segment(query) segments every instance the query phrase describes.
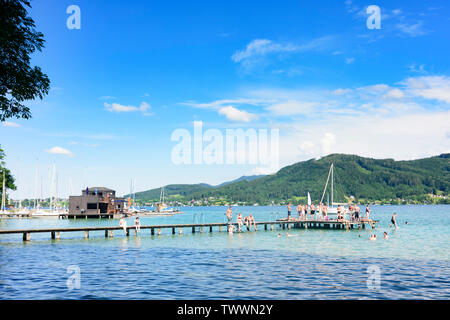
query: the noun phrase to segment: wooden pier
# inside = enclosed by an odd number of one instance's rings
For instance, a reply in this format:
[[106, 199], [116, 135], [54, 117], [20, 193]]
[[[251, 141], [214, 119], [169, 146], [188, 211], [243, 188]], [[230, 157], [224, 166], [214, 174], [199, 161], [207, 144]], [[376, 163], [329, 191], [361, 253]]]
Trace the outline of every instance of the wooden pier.
[[[366, 224], [374, 228], [378, 220], [363, 221], [307, 220], [279, 220], [275, 221], [256, 222], [257, 230], [273, 231], [275, 226], [279, 226], [280, 229], [296, 229], [300, 228], [305, 229], [332, 229], [339, 230], [362, 229], [366, 229]], [[11, 234], [22, 234], [24, 241], [30, 241], [32, 233], [49, 233], [52, 239], [60, 239], [60, 233], [79, 232], [84, 233], [84, 238], [88, 240], [90, 232], [104, 231], [105, 238], [112, 238], [114, 235], [114, 231], [118, 231], [125, 235], [123, 228], [118, 226], [105, 226], [103, 227], [87, 227], [65, 228], [22, 229], [0, 230], [0, 235]], [[139, 235], [146, 235], [146, 230], [150, 230], [149, 234], [153, 236], [156, 234], [161, 235], [163, 229], [170, 229], [172, 234], [183, 234], [183, 229], [187, 229], [194, 233], [213, 232], [215, 228], [219, 232], [227, 231], [228, 223], [206, 223], [202, 224], [180, 224], [158, 225], [145, 225], [140, 226], [141, 231]], [[126, 229], [126, 236], [130, 236], [130, 231], [134, 231], [137, 236], [136, 226], [128, 226]], [[237, 229], [237, 223], [233, 223], [236, 231]], [[246, 226], [244, 224], [241, 229], [246, 230]]]

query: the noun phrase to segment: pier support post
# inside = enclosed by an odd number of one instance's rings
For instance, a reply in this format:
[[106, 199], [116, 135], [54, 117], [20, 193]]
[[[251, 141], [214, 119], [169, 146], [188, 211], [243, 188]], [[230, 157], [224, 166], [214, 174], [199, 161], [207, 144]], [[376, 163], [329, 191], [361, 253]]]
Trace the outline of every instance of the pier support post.
[[89, 231], [85, 231], [85, 239], [88, 239], [89, 237]]
[[55, 233], [53, 230], [51, 233], [51, 239], [54, 240], [55, 238]]
[[30, 233], [27, 232], [23, 233], [23, 241], [30, 241], [31, 235], [31, 233]]
[[291, 224], [289, 222], [287, 225], [288, 230], [292, 229], [291, 228]]
[[108, 230], [105, 230], [105, 238], [109, 237], [108, 236]]
[[365, 229], [365, 223], [363, 221], [362, 225], [362, 229]]
[[195, 233], [195, 227], [192, 227], [192, 233]]
[[284, 222], [282, 225], [282, 226], [283, 231], [286, 227], [286, 224]]
[[210, 231], [211, 234], [213, 231], [213, 227], [211, 225], [209, 229]]
[[175, 234], [175, 228], [172, 228], [172, 234]]
[[151, 234], [152, 236], [156, 233], [154, 233], [154, 228], [151, 228]]
[[267, 224], [264, 225], [264, 230], [268, 231], [267, 230]]

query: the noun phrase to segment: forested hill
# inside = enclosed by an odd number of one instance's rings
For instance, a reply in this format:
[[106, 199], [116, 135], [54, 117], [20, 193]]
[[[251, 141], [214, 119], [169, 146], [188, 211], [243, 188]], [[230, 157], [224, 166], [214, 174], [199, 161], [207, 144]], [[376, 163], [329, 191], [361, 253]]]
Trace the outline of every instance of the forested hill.
[[[261, 177], [250, 181], [244, 180], [216, 187], [203, 184], [195, 185], [176, 185], [178, 188], [166, 187], [166, 194], [172, 196], [168, 198], [183, 201], [209, 199], [209, 203], [219, 201], [226, 203], [266, 204], [273, 203], [283, 203], [289, 200], [297, 201], [305, 199], [308, 190], [313, 200], [317, 202], [321, 197], [331, 164], [334, 163], [334, 201], [343, 202], [353, 197], [357, 200], [371, 200], [409, 199], [423, 201], [432, 195], [442, 199], [450, 194], [450, 154], [443, 154], [439, 156], [409, 161], [395, 161], [391, 159], [375, 159], [360, 157], [355, 155], [333, 154], [317, 160], [313, 159], [284, 167], [275, 174]], [[149, 200], [159, 199], [159, 189], [156, 189], [136, 194], [137, 198]], [[158, 194], [158, 197], [146, 197], [151, 193]], [[331, 192], [329, 186], [326, 195]]]

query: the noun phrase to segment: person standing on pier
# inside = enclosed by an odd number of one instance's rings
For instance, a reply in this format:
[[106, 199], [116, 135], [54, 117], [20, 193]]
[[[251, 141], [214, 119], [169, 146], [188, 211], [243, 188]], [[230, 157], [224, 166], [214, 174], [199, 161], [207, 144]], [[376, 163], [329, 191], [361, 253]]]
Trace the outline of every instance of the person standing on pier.
[[298, 219], [299, 220], [301, 220], [302, 207], [303, 206], [299, 203], [297, 207]]
[[226, 212], [228, 228], [228, 231], [230, 231], [230, 226], [232, 229], [232, 208], [230, 205]]
[[288, 211], [287, 221], [288, 220], [289, 221], [291, 217], [291, 203], [289, 202], [287, 207]]
[[315, 219], [315, 207], [313, 203], [311, 203], [310, 210], [311, 217], [312, 216], [314, 216]]

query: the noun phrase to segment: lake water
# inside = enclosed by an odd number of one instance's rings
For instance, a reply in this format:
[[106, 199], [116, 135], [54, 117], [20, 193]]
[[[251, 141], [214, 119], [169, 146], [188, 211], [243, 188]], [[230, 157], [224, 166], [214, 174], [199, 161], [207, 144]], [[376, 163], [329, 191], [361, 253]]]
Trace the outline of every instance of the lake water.
[[[316, 230], [292, 229], [288, 231], [294, 237], [286, 237], [286, 230], [234, 233], [191, 233], [188, 228], [181, 234], [172, 235], [170, 229], [164, 230], [161, 236], [150, 236], [150, 230], [142, 230], [139, 236], [125, 237], [120, 231], [115, 231], [114, 238], [104, 239], [104, 232], [90, 232], [90, 239], [83, 239], [83, 233], [61, 233], [61, 240], [50, 240], [50, 234], [32, 234], [31, 242], [24, 244], [20, 235], [0, 235], [0, 299], [450, 299], [450, 205], [411, 206], [372, 206], [372, 218], [381, 221], [375, 230]], [[204, 222], [225, 222], [225, 207], [190, 207], [182, 209], [184, 213], [169, 217], [155, 217], [141, 218], [141, 225]], [[63, 220], [43, 219], [1, 219], [0, 229], [118, 225], [118, 220], [96, 219]], [[233, 207], [234, 222], [238, 211], [245, 215], [252, 213], [257, 221], [272, 220], [286, 216], [286, 207]], [[74, 275], [68, 269], [74, 268], [80, 270], [80, 288], [69, 288], [66, 281]], [[397, 212], [398, 231], [388, 226], [393, 212]], [[378, 241], [367, 240], [371, 232], [378, 235]], [[388, 231], [389, 239], [383, 240], [383, 231]], [[128, 225], [132, 225], [134, 218], [128, 218]]]

